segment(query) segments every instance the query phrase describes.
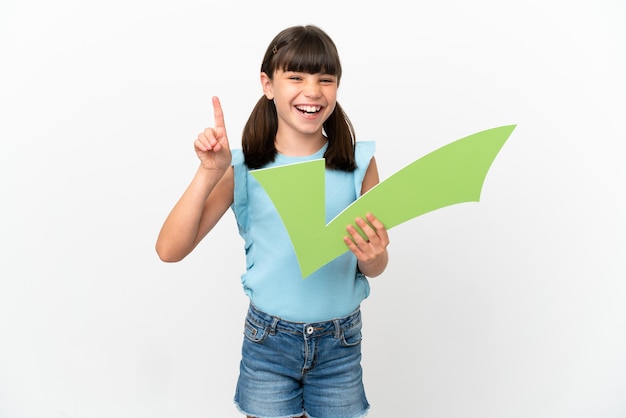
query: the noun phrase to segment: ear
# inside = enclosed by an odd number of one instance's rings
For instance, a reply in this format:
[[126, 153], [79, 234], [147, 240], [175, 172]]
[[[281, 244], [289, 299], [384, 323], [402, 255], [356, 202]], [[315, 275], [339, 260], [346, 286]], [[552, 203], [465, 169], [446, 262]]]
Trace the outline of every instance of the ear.
[[272, 86], [272, 81], [270, 77], [264, 72], [261, 72], [260, 77], [260, 79], [264, 95], [266, 96], [268, 100], [273, 100], [274, 96]]

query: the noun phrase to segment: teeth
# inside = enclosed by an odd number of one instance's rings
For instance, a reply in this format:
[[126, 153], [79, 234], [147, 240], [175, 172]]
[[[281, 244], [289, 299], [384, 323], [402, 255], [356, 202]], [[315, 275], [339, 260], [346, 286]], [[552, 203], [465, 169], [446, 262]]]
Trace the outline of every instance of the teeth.
[[298, 106], [297, 108], [302, 111], [309, 113], [311, 113], [318, 112], [319, 111], [321, 107], [319, 106]]

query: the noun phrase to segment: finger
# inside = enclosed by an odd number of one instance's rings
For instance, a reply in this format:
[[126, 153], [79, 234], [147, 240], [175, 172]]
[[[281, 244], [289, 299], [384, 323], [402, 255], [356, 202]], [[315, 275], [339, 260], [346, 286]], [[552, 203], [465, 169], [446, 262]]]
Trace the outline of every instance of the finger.
[[362, 252], [358, 245], [355, 243], [354, 239], [349, 236], [344, 236], [344, 241], [345, 243], [348, 247], [355, 255], [359, 256]]
[[210, 148], [208, 149], [213, 149], [218, 150], [220, 141], [219, 134], [215, 128], [206, 128], [202, 134], [202, 138], [203, 142]]
[[368, 213], [366, 217], [368, 221], [374, 229], [379, 239], [387, 246], [389, 242], [387, 231], [383, 223], [372, 214]]
[[375, 228], [363, 219], [359, 217], [360, 218], [356, 218], [355, 222], [356, 224], [367, 238], [366, 242], [377, 242], [378, 240], [378, 236], [376, 231]]
[[207, 128], [199, 134], [195, 142], [195, 146], [199, 149], [203, 151], [208, 151], [212, 149], [212, 144], [216, 143], [215, 142], [214, 133], [211, 128]]
[[207, 147], [206, 146], [200, 138], [200, 135], [194, 142], [194, 147], [198, 150], [204, 152], [208, 151]]
[[369, 243], [353, 225], [347, 225], [346, 230], [357, 248], [363, 249]]
[[219, 99], [216, 95], [212, 97], [212, 102], [214, 110], [214, 121], [215, 127], [216, 129], [220, 129], [225, 131], [225, 124], [223, 112]]

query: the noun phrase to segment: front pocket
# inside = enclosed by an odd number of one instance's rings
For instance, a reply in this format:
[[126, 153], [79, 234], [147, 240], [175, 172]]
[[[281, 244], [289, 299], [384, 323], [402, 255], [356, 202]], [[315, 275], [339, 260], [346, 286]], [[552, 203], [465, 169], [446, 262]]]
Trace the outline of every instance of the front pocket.
[[361, 333], [362, 327], [361, 322], [359, 322], [351, 327], [343, 330], [340, 338], [342, 346], [350, 347], [355, 346], [360, 344], [362, 340], [362, 331]]
[[265, 339], [268, 334], [266, 327], [262, 325], [258, 324], [254, 322], [248, 318], [246, 318], [244, 329], [244, 336], [249, 340], [256, 343], [261, 343]]

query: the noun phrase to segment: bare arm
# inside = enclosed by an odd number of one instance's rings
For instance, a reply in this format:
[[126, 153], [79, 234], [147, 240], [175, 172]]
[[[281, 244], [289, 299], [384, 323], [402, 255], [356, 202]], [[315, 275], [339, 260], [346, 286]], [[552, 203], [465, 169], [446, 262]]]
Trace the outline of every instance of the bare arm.
[[200, 167], [190, 184], [165, 220], [158, 237], [156, 245], [156, 250], [161, 260], [168, 262], [174, 262], [179, 261], [186, 257], [213, 228], [221, 218], [233, 201], [233, 169], [229, 168], [220, 178], [221, 173], [208, 171]]
[[233, 170], [230, 166], [231, 160], [231, 154], [225, 128], [222, 109], [218, 98], [214, 96], [213, 100], [215, 127], [205, 129], [194, 142], [194, 147], [200, 161], [200, 165], [193, 179], [166, 219], [159, 234], [156, 245], [156, 250], [160, 258], [164, 261], [171, 262], [180, 261], [190, 253], [207, 233], [216, 225], [233, 201], [233, 191], [234, 185]]
[[362, 184], [361, 195], [362, 195], [368, 191], [379, 183], [379, 176], [376, 161], [373, 156], [364, 176]]
[[[354, 225], [349, 225], [346, 229], [349, 235], [343, 238], [350, 249], [357, 257], [359, 270], [365, 275], [369, 277], [374, 277], [380, 275], [385, 269], [388, 263], [388, 253], [387, 248], [389, 241], [387, 231], [383, 224], [373, 214], [368, 213], [365, 220], [361, 218], [357, 218], [355, 222], [358, 228], [367, 236], [367, 240], [363, 238]], [[380, 182], [375, 159], [372, 158], [369, 165], [363, 180], [361, 194], [366, 192]]]

